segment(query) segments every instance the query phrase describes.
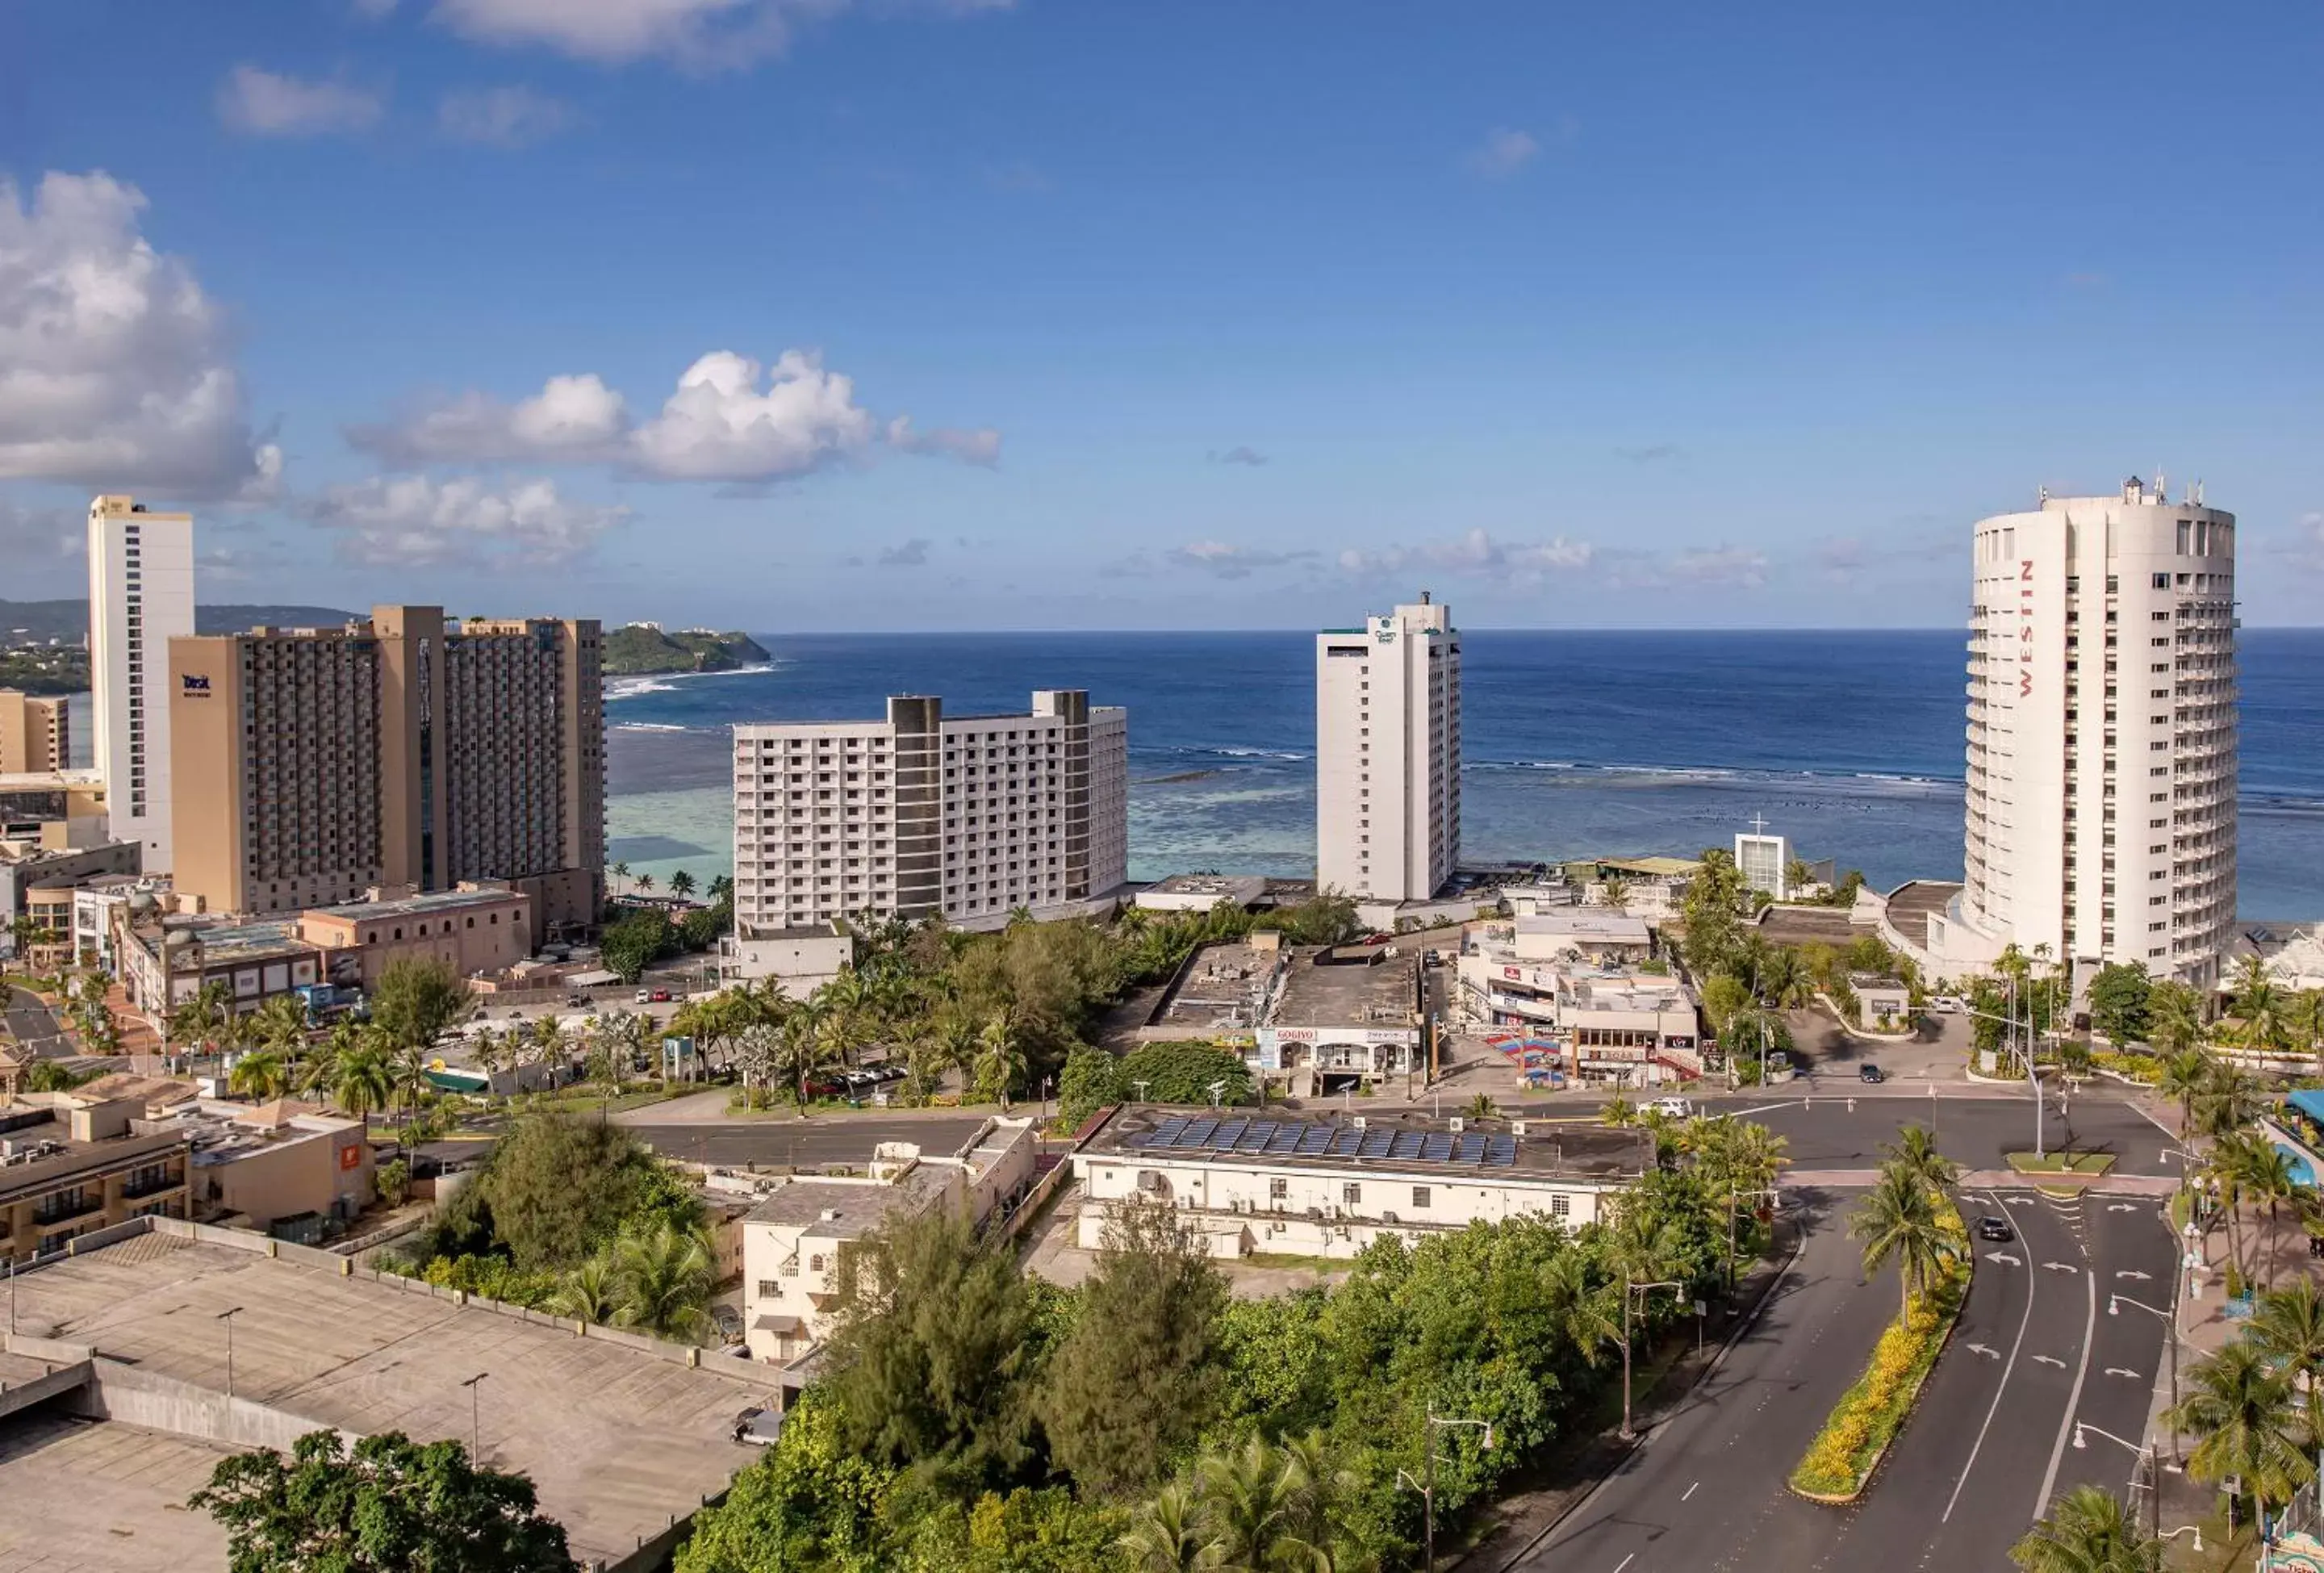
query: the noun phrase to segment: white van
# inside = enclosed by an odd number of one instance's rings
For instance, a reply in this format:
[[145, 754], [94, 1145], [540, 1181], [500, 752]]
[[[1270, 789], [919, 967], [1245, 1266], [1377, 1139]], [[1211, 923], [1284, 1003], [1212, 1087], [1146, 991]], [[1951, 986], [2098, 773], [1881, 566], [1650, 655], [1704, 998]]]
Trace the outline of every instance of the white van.
[[1682, 1120], [1693, 1118], [1695, 1110], [1690, 1099], [1673, 1096], [1655, 1099], [1646, 1106], [1647, 1109], [1670, 1118]]

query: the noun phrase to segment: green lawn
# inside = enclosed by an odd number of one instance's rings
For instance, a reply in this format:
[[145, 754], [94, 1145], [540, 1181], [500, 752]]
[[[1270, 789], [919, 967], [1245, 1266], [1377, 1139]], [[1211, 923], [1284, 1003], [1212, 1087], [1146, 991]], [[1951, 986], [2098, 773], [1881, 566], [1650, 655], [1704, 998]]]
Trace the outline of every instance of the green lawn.
[[2107, 1174], [2116, 1163], [2113, 1154], [2092, 1152], [2067, 1153], [2053, 1152], [2040, 1156], [2029, 1152], [2013, 1152], [2005, 1155], [2012, 1169], [2022, 1173], [2069, 1173], [2094, 1177]]

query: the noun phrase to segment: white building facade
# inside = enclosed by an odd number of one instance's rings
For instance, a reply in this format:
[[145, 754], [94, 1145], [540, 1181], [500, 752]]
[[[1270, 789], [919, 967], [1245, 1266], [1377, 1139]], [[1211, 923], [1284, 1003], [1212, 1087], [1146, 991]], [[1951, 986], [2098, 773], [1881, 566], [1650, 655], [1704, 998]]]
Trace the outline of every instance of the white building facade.
[[1460, 842], [1460, 641], [1447, 608], [1424, 592], [1419, 602], [1370, 619], [1362, 628], [1325, 630], [1316, 642], [1317, 876], [1319, 886], [1376, 902], [1426, 902], [1449, 882], [1457, 865]]
[[144, 872], [162, 874], [172, 867], [169, 667], [169, 641], [195, 634], [193, 523], [189, 514], [148, 512], [127, 495], [107, 495], [93, 499], [88, 519], [90, 652], [93, 689], [94, 764], [106, 789], [112, 839], [142, 843]]
[[1965, 885], [1952, 910], [1930, 921], [1940, 967], [1985, 964], [2009, 942], [2086, 970], [2111, 962], [2140, 965], [2154, 976], [2210, 985], [2233, 930], [2236, 897], [2237, 703], [2234, 516], [2191, 500], [2176, 504], [2134, 477], [2115, 497], [2043, 497], [2039, 511], [1991, 517], [1977, 524], [1969, 672]]
[[1738, 871], [1747, 889], [1763, 892], [1778, 902], [1788, 900], [1791, 894], [1787, 874], [1790, 862], [1790, 847], [1786, 837], [1757, 830], [1737, 834], [1734, 838], [1734, 856]]
[[1118, 707], [1092, 707], [1084, 690], [1040, 690], [1025, 714], [947, 717], [936, 697], [891, 697], [884, 721], [757, 725], [734, 727], [735, 903], [737, 924], [765, 930], [793, 929], [867, 912], [911, 920], [936, 915], [963, 927], [998, 927], [1019, 906], [1039, 918], [1081, 913], [1112, 897], [1127, 881], [1127, 713]]

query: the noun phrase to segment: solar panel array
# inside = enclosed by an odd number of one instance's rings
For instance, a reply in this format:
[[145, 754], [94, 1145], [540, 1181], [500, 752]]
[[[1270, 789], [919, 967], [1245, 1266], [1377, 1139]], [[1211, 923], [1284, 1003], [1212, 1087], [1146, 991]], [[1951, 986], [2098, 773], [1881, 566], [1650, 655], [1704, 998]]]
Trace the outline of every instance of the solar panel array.
[[1171, 1115], [1133, 1143], [1142, 1149], [1275, 1156], [1359, 1158], [1430, 1163], [1515, 1167], [1518, 1147], [1515, 1136], [1470, 1132], [1457, 1133], [1309, 1124], [1240, 1116]]

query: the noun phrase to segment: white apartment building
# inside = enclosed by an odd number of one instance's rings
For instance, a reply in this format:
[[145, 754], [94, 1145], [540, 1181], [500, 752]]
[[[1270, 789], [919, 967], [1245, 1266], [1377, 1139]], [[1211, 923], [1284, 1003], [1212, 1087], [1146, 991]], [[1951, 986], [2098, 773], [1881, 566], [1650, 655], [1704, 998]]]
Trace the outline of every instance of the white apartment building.
[[1120, 707], [1091, 707], [1084, 690], [1039, 690], [1028, 713], [945, 717], [936, 697], [890, 697], [884, 721], [753, 725], [735, 726], [735, 903], [737, 925], [770, 931], [865, 913], [915, 919], [936, 915], [963, 927], [998, 927], [1019, 906], [1042, 918], [1090, 911], [1127, 882], [1127, 716]]
[[2209, 985], [2232, 933], [2236, 902], [2237, 685], [2233, 516], [2190, 500], [2170, 503], [2159, 477], [2151, 488], [2134, 477], [2113, 497], [2043, 497], [2038, 511], [1990, 517], [1976, 525], [1969, 663], [1965, 887], [1945, 911], [1929, 918], [1930, 950], [1941, 971], [1985, 965], [2008, 943], [2075, 964], [2078, 977], [2101, 963], [2136, 963], [2155, 976]]
[[95, 768], [108, 794], [111, 839], [142, 843], [144, 872], [163, 873], [172, 868], [169, 641], [195, 634], [193, 523], [189, 514], [149, 512], [124, 495], [95, 497], [88, 511], [88, 547]]
[[1325, 630], [1316, 637], [1317, 884], [1358, 898], [1393, 902], [1427, 901], [1448, 883], [1458, 863], [1460, 837], [1460, 643], [1447, 608], [1423, 591], [1420, 602], [1368, 620], [1364, 627]]
[[1353, 1257], [1379, 1237], [1397, 1237], [1414, 1243], [1480, 1221], [1495, 1223], [1529, 1215], [1577, 1229], [1604, 1217], [1610, 1202], [1655, 1162], [1651, 1133], [1554, 1123], [1431, 1117], [1416, 1112], [1338, 1117], [1140, 1105], [1118, 1109], [1076, 1146], [1072, 1161], [1086, 1197], [1077, 1224], [1078, 1245], [1101, 1249], [1111, 1214], [1138, 1199], [1171, 1206], [1217, 1257], [1272, 1254]]

